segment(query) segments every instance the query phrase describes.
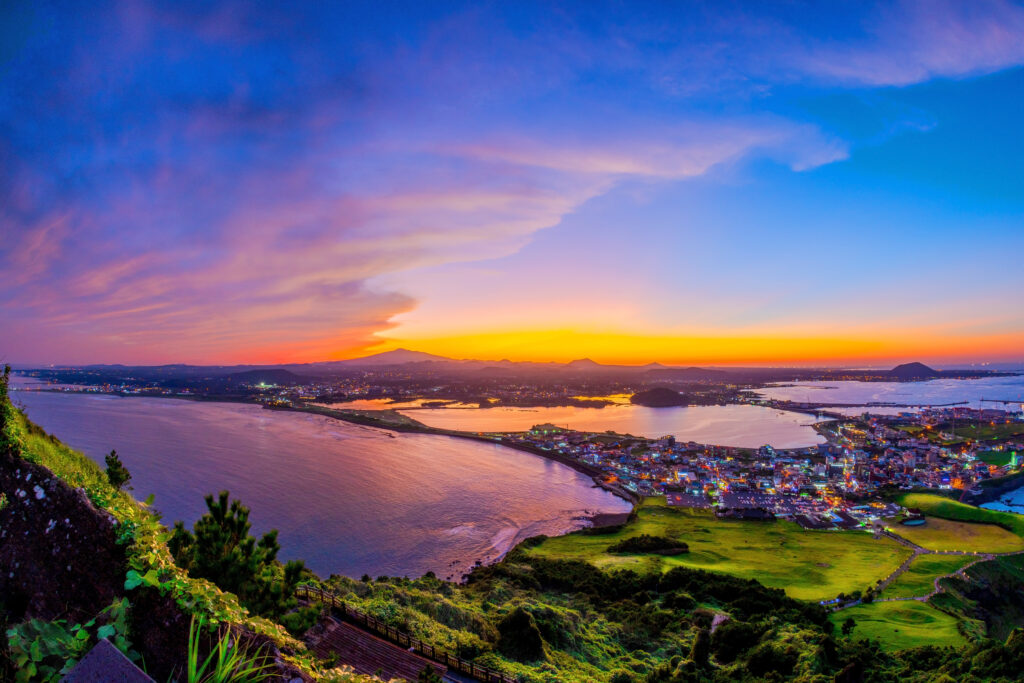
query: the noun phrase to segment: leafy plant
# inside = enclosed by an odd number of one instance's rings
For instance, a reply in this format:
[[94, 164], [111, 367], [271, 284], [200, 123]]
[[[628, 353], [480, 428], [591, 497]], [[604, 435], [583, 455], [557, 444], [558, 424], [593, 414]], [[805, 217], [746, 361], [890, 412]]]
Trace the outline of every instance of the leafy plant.
[[218, 640], [205, 659], [200, 663], [200, 645], [201, 635], [205, 625], [205, 618], [201, 617], [198, 620], [193, 616], [190, 626], [187, 663], [187, 683], [256, 683], [270, 678], [274, 673], [272, 662], [266, 662], [262, 656], [262, 648], [251, 655], [246, 646], [240, 645], [237, 638], [232, 638], [230, 631], [224, 629], [220, 632]]
[[49, 622], [33, 619], [7, 631], [8, 643], [11, 659], [16, 669], [14, 681], [57, 681], [69, 672], [90, 647], [90, 635], [84, 626], [92, 625], [78, 625], [68, 628], [64, 621]]
[[[97, 640], [106, 639], [132, 660], [138, 660], [140, 656], [133, 650], [127, 636], [128, 631], [127, 614], [131, 604], [123, 597], [106, 608], [95, 618], [83, 624], [68, 625], [65, 620], [47, 621], [32, 619], [6, 631], [11, 659], [16, 668], [15, 681], [57, 681], [67, 674], [95, 644]], [[97, 621], [105, 622], [96, 628]]]

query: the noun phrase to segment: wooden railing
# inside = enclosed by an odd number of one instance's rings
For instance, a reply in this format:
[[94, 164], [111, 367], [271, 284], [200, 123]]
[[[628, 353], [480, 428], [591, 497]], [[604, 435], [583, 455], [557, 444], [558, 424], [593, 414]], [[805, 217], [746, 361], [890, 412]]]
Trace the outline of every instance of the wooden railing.
[[352, 623], [380, 636], [398, 645], [411, 650], [430, 660], [444, 664], [447, 668], [468, 676], [484, 683], [517, 683], [518, 679], [464, 659], [427, 643], [347, 605], [343, 599], [332, 592], [313, 586], [303, 584], [298, 587], [296, 592], [298, 597], [308, 600], [317, 600], [330, 607], [333, 613]]

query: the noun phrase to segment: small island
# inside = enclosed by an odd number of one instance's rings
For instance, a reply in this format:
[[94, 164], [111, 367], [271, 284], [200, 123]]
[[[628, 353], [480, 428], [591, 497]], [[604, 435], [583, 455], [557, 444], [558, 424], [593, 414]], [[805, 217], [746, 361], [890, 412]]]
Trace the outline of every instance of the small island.
[[889, 373], [896, 381], [910, 381], [930, 379], [934, 379], [942, 376], [942, 373], [920, 362], [912, 362], [895, 366]]
[[666, 407], [685, 406], [690, 404], [691, 400], [687, 395], [666, 387], [657, 387], [633, 394], [630, 398], [630, 402], [635, 405], [639, 405], [647, 407]]

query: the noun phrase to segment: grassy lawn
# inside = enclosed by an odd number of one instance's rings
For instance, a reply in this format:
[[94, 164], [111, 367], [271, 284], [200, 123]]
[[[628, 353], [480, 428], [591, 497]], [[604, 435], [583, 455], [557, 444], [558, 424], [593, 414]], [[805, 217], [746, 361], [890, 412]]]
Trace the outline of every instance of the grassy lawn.
[[982, 423], [975, 425], [969, 425], [965, 427], [958, 427], [955, 432], [956, 435], [974, 440], [983, 440], [1002, 439], [1024, 434], [1024, 423], [1014, 422], [1009, 423]]
[[898, 497], [897, 502], [905, 507], [921, 509], [926, 515], [957, 521], [972, 522], [987, 524], [996, 524], [1010, 529], [1019, 536], [1024, 537], [1024, 516], [1011, 513], [985, 509], [961, 503], [938, 495], [918, 493], [910, 493]]
[[883, 592], [881, 597], [885, 598], [908, 597], [916, 597], [928, 595], [934, 590], [934, 580], [939, 577], [948, 575], [977, 559], [971, 556], [923, 555], [915, 559], [901, 576]]
[[966, 641], [959, 631], [957, 619], [926, 604], [918, 601], [900, 601], [896, 602], [878, 602], [854, 607], [836, 612], [829, 617], [837, 627], [837, 632], [846, 618], [852, 618], [856, 624], [851, 635], [855, 639], [862, 638], [880, 641], [882, 649], [892, 651], [927, 645], [946, 646], [960, 646]]
[[[875, 539], [869, 534], [857, 531], [808, 531], [791, 522], [751, 522], [717, 519], [711, 512], [667, 507], [663, 498], [647, 499], [639, 510], [637, 520], [618, 533], [591, 536], [576, 534], [549, 539], [527, 552], [553, 558], [586, 560], [602, 568], [631, 568], [638, 571], [665, 571], [679, 565], [755, 579], [769, 587], [782, 588], [792, 597], [810, 600], [832, 599], [840, 593], [861, 590], [894, 571], [910, 554], [909, 550], [888, 538]], [[691, 550], [688, 554], [669, 557], [654, 555], [613, 555], [606, 552], [608, 547], [624, 538], [641, 534], [668, 537], [686, 542]]]
[[988, 552], [1000, 553], [1024, 550], [1024, 538], [993, 524], [954, 521], [935, 517], [928, 517], [925, 526], [907, 526], [895, 524], [889, 527], [890, 531], [916, 544], [928, 549], [938, 551]]
[[989, 465], [994, 465], [1000, 467], [1009, 463], [1011, 456], [1011, 451], [983, 451], [978, 453], [977, 454], [977, 459]]

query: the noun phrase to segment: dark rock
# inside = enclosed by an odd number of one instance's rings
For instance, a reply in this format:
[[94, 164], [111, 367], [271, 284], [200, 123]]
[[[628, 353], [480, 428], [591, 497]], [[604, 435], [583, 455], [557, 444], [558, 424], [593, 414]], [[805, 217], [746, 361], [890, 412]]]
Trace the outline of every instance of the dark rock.
[[43, 467], [33, 464], [4, 452], [0, 457], [0, 489], [8, 493], [9, 504], [0, 511], [0, 527], [5, 531], [0, 543], [0, 589], [11, 624], [31, 617], [49, 620], [63, 618], [75, 623], [90, 619], [122, 594], [126, 565], [124, 547], [116, 544], [116, 522], [105, 512], [95, 508], [82, 490], [72, 489]]
[[90, 651], [63, 679], [61, 683], [155, 683], [153, 679], [140, 669], [106, 639], [102, 639]]

